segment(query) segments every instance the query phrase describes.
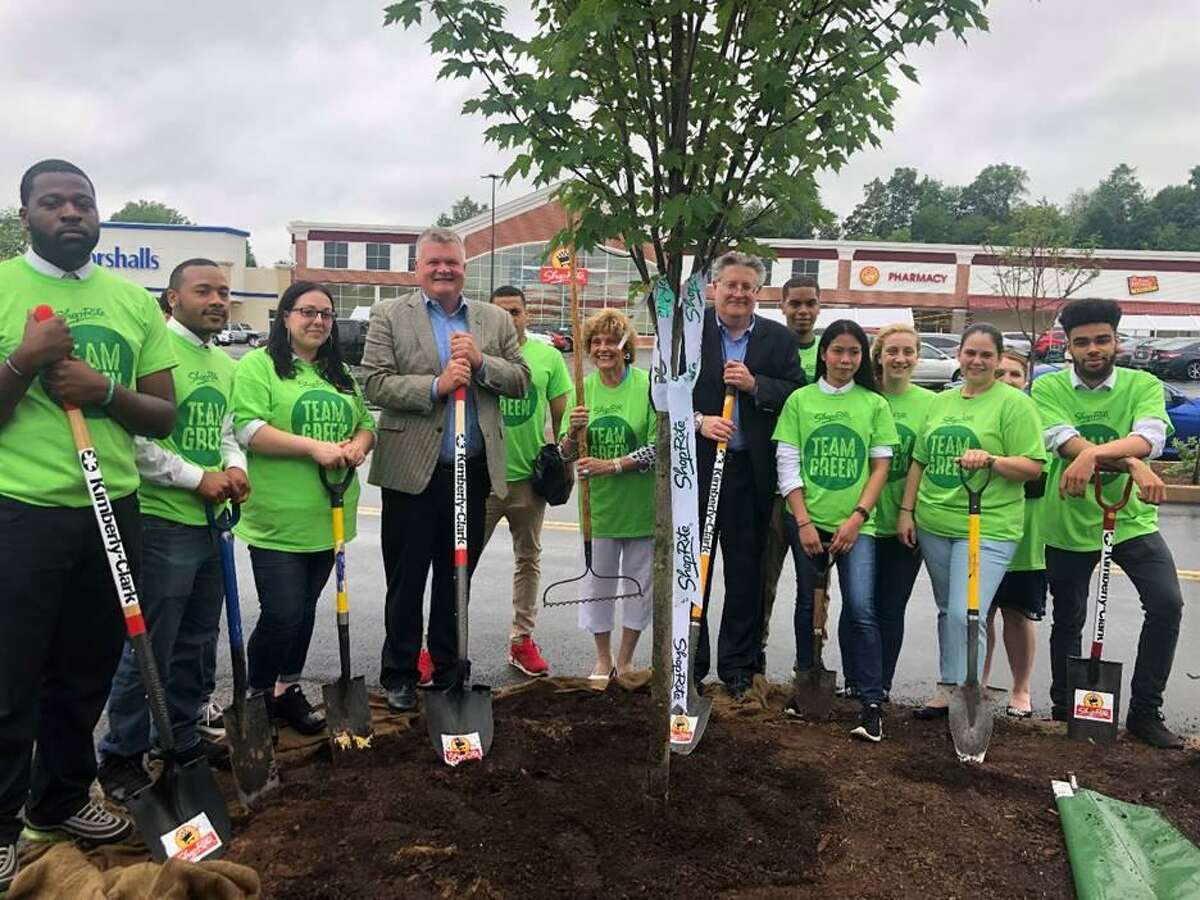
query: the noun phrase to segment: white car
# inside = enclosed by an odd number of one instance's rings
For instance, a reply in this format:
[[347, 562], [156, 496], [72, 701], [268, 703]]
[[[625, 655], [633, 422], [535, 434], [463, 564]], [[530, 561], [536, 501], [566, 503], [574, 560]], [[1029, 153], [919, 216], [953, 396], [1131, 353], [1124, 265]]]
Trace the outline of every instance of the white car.
[[1022, 332], [1005, 332], [1002, 334], [1005, 350], [1012, 350], [1029, 357], [1031, 351], [1031, 342], [1027, 336]]
[[913, 383], [923, 386], [941, 388], [958, 379], [960, 375], [960, 371], [957, 359], [927, 342], [922, 342], [918, 362], [911, 379]]

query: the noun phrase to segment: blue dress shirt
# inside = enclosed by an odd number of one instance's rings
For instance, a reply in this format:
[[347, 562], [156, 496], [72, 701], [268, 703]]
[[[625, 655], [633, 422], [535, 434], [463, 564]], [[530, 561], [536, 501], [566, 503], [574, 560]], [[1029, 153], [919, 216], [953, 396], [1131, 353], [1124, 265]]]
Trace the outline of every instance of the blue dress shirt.
[[[716, 320], [721, 338], [724, 362], [732, 361], [744, 363], [750, 337], [755, 321], [752, 316], [749, 327], [735, 340], [718, 315]], [[732, 437], [727, 445], [730, 450], [739, 451], [744, 450], [746, 446], [746, 438], [740, 427], [740, 392], [735, 393], [732, 415], [732, 421], [735, 427]]]
[[[469, 332], [466, 297], [460, 297], [455, 312], [447, 314], [439, 303], [426, 295], [422, 294], [430, 321], [441, 364], [443, 371], [450, 358], [451, 334], [455, 332]], [[483, 449], [483, 437], [478, 425], [474, 392], [469, 387], [466, 392], [466, 429], [468, 458], [478, 455]], [[439, 454], [439, 462], [452, 463], [454, 458], [454, 403], [452, 394], [446, 397], [446, 418]], [[437, 392], [436, 378], [431, 388], [431, 396], [435, 404], [442, 401]]]

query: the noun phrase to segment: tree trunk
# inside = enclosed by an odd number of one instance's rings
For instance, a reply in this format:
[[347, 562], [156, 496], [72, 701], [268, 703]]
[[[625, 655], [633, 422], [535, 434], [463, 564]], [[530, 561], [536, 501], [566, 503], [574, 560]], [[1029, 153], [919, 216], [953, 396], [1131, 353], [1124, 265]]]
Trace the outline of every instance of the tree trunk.
[[657, 804], [665, 807], [669, 800], [670, 738], [669, 712], [670, 698], [672, 615], [673, 528], [671, 506], [670, 457], [670, 426], [668, 413], [660, 410], [657, 414], [657, 455], [655, 471], [655, 529], [653, 566], [652, 667], [652, 700], [648, 764], [648, 796]]

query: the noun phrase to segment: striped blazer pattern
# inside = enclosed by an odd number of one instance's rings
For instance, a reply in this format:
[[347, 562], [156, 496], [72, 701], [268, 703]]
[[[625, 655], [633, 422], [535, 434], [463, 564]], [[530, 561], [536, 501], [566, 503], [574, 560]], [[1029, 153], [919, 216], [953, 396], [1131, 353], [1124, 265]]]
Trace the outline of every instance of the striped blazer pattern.
[[[364, 392], [368, 401], [381, 407], [377, 443], [373, 453], [368, 480], [373, 485], [416, 495], [427, 487], [436, 465], [446, 420], [447, 400], [432, 401], [432, 383], [443, 369], [422, 292], [417, 292], [377, 303], [372, 308], [362, 364], [366, 372]], [[474, 392], [478, 423], [483, 436], [493, 492], [502, 497], [506, 495], [506, 466], [498, 396], [523, 397], [531, 377], [519, 349], [516, 332], [508, 313], [486, 302], [467, 300], [468, 327], [484, 357], [483, 378], [477, 377], [469, 389]]]

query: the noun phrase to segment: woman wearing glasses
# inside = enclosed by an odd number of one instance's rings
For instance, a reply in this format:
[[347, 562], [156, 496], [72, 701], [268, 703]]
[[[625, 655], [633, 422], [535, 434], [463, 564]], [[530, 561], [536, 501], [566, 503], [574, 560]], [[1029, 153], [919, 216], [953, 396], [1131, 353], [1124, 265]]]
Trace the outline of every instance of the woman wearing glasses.
[[[255, 490], [243, 509], [236, 533], [248, 543], [262, 613], [247, 644], [249, 688], [265, 695], [272, 714], [306, 735], [322, 731], [325, 719], [316, 714], [298, 685], [313, 630], [317, 600], [329, 577], [334, 561], [329, 497], [321, 481], [318, 466], [334, 471], [360, 465], [374, 443], [374, 422], [339, 350], [333, 303], [325, 287], [309, 282], [296, 282], [283, 293], [265, 348], [249, 351], [237, 365], [232, 396], [234, 422], [240, 443], [248, 450], [249, 477]], [[354, 539], [359, 485], [356, 476], [345, 494], [345, 539]]]

